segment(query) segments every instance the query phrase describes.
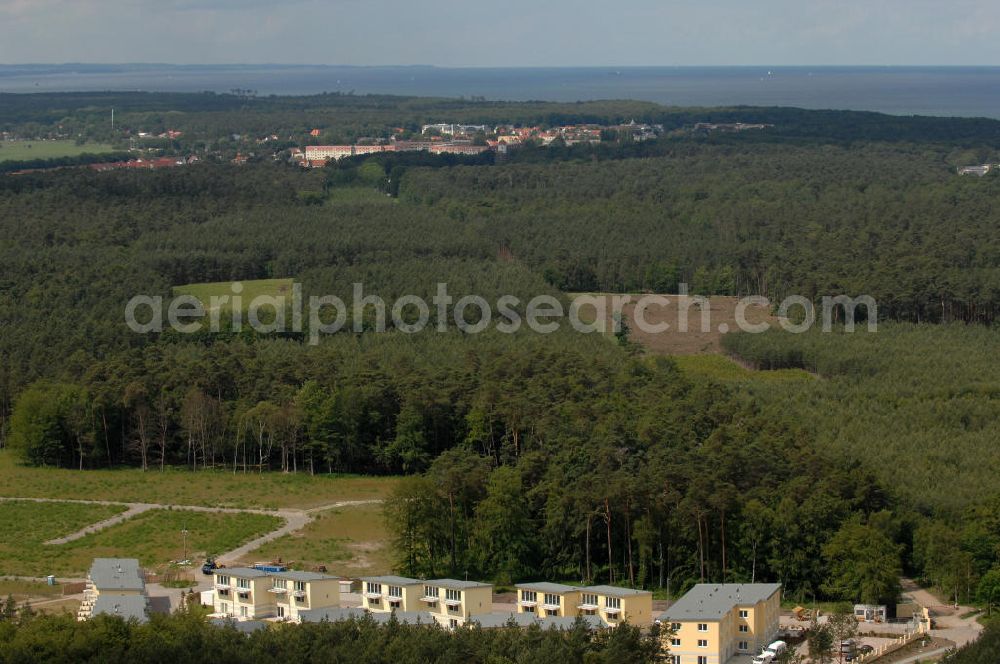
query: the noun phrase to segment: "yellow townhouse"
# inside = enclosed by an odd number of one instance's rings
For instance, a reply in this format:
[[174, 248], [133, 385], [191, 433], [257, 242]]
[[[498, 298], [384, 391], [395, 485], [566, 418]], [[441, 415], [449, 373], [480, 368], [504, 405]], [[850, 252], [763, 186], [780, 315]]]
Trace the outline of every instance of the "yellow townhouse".
[[338, 577], [317, 573], [301, 571], [270, 572], [271, 586], [268, 590], [274, 597], [276, 618], [300, 622], [300, 612], [340, 606], [340, 581]]
[[141, 622], [146, 622], [149, 608], [145, 585], [145, 577], [137, 559], [117, 558], [95, 558], [88, 574], [83, 600], [78, 610], [78, 620], [86, 620], [96, 615], [102, 614], [117, 615], [126, 619], [135, 619]]
[[425, 606], [420, 601], [424, 588], [424, 582], [420, 580], [397, 576], [388, 575], [384, 576], [366, 577], [361, 578], [362, 588], [363, 607], [374, 613], [386, 613], [394, 611], [409, 612], [425, 610]]
[[420, 601], [424, 607], [442, 626], [455, 628], [463, 624], [472, 616], [492, 613], [493, 591], [492, 585], [477, 582], [448, 579], [437, 579], [423, 582], [423, 591]]
[[552, 617], [576, 617], [579, 613], [581, 589], [577, 587], [547, 582], [536, 582], [534, 583], [523, 583], [516, 586], [518, 595], [517, 612], [533, 614], [541, 618]]
[[659, 617], [659, 622], [670, 630], [665, 636], [669, 641], [669, 664], [726, 664], [733, 656], [757, 654], [774, 640], [779, 628], [781, 584], [698, 584]]
[[295, 571], [269, 572], [254, 568], [219, 568], [214, 571], [214, 593], [213, 604], [214, 614], [221, 617], [231, 617], [240, 620], [257, 620], [269, 618], [299, 621], [299, 611], [312, 609], [339, 606], [339, 578], [322, 574]]
[[253, 568], [220, 568], [213, 571], [215, 595], [213, 603], [214, 614], [221, 617], [231, 617], [240, 620], [261, 619], [275, 615], [276, 609], [275, 595], [269, 592], [272, 585], [268, 572]]
[[652, 623], [652, 592], [604, 585], [599, 585], [580, 588], [580, 603], [576, 606], [581, 616], [597, 616], [610, 627], [626, 621], [633, 625], [648, 625]]

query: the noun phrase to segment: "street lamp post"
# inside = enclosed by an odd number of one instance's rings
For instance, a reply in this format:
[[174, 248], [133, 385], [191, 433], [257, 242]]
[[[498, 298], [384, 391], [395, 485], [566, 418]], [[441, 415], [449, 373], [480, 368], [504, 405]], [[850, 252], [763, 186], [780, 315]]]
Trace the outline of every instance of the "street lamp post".
[[185, 526], [181, 530], [183, 545], [183, 550], [182, 561], [187, 561], [187, 539], [188, 531]]

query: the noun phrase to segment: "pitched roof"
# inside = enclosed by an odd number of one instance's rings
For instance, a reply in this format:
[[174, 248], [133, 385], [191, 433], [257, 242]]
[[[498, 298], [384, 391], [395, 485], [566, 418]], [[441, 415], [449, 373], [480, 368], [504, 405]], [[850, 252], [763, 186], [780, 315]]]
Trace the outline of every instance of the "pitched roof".
[[781, 584], [777, 583], [767, 584], [697, 584], [679, 600], [660, 616], [660, 622], [693, 620], [697, 619], [715, 621], [721, 619], [735, 607], [752, 605], [770, 598], [776, 592], [780, 592]]
[[126, 558], [95, 558], [90, 569], [89, 577], [95, 588], [99, 591], [128, 590], [143, 591], [145, 587], [145, 581], [139, 566], [139, 560]]
[[238, 578], [260, 578], [270, 576], [267, 572], [255, 568], [238, 567], [234, 568], [218, 568], [213, 571], [217, 575], [230, 576]]
[[653, 594], [649, 591], [634, 589], [605, 585], [599, 585], [581, 588], [580, 591], [615, 597], [631, 597], [641, 595], [649, 595]]
[[359, 579], [363, 582], [367, 582], [384, 584], [401, 586], [418, 585], [424, 584], [424, 581], [405, 577], [389, 575], [382, 575], [384, 576], [362, 577]]
[[92, 615], [108, 615], [121, 617], [126, 620], [134, 619], [142, 623], [147, 622], [148, 599], [142, 595], [99, 595], [96, 599], [92, 611]]
[[526, 583], [516, 584], [516, 588], [520, 589], [536, 591], [546, 593], [562, 594], [568, 592], [581, 590], [578, 587], [555, 583], [547, 582], [536, 582], [534, 583]]
[[306, 581], [339, 580], [339, 577], [319, 573], [304, 571], [298, 571], [290, 570], [290, 571], [270, 573], [272, 577], [298, 581]]
[[491, 584], [471, 581], [467, 581], [452, 579], [437, 579], [425, 581], [425, 584], [454, 590], [461, 590], [485, 587], [491, 587]]

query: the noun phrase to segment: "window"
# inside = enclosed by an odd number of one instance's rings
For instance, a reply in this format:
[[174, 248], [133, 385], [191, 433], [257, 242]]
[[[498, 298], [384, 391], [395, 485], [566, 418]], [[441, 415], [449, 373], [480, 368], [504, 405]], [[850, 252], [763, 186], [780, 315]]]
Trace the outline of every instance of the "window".
[[708, 660], [707, 656], [698, 656], [697, 660], [697, 664], [708, 664]]
[[394, 586], [390, 585], [388, 588], [388, 595], [390, 599], [402, 599], [402, 588], [398, 586]]
[[739, 632], [744, 633], [748, 633], [749, 631], [749, 626], [744, 624], [740, 624], [742, 625], [739, 625]]
[[681, 628], [681, 623], [676, 622], [672, 622], [670, 626], [670, 629], [675, 632], [679, 631]]
[[672, 638], [671, 641], [671, 646], [676, 647], [682, 646], [681, 645], [681, 639], [677, 638]]
[[221, 596], [228, 597], [230, 592], [228, 588], [224, 588], [226, 589], [218, 589], [218, 594]]
[[237, 581], [237, 587], [240, 589], [246, 590], [250, 589], [250, 579], [240, 578]]
[[560, 606], [561, 602], [561, 598], [559, 595], [555, 594], [546, 593], [544, 596], [546, 605]]
[[248, 617], [249, 613], [248, 611], [248, 607], [244, 606], [241, 606], [241, 617], [245, 618]]
[[277, 617], [280, 618], [284, 618], [285, 616], [285, 607], [281, 605], [277, 606]]
[[747, 651], [749, 650], [749, 646], [748, 641], [739, 641], [738, 644], [738, 650], [743, 651]]
[[621, 609], [621, 599], [616, 597], [605, 597], [605, 607], [611, 609]]
[[596, 606], [598, 602], [597, 601], [597, 595], [590, 593], [582, 593], [582, 604], [587, 605], [591, 605]]
[[217, 578], [217, 583], [221, 585], [230, 585], [230, 577], [225, 575], [219, 575]]
[[294, 591], [299, 592], [306, 592], [306, 585], [304, 581], [294, 581]]
[[739, 617], [744, 619], [748, 618], [749, 614], [749, 610], [741, 609], [739, 612]]
[[708, 630], [708, 624], [704, 623], [699, 623], [696, 629], [700, 632], [707, 632]]
[[698, 642], [698, 647], [701, 648], [707, 648], [708, 646], [708, 641], [705, 639], [699, 639]]
[[433, 598], [439, 598], [439, 589], [436, 587], [425, 585], [424, 588], [424, 597]]
[[459, 590], [450, 589], [446, 589], [446, 599], [450, 601], [462, 601], [462, 592]]
[[669, 664], [682, 664], [681, 661], [681, 657], [678, 655], [671, 655], [669, 660]]
[[229, 603], [227, 602], [221, 602], [220, 605], [220, 612], [225, 615], [229, 615]]
[[458, 623], [457, 619], [450, 619], [449, 622], [449, 626], [453, 629], [457, 628], [459, 626]]
[[522, 601], [529, 602], [537, 602], [537, 594], [535, 591], [523, 590], [522, 589], [521, 594]]
[[381, 595], [381, 584], [377, 583], [367, 582], [366, 585], [366, 593], [376, 595]]

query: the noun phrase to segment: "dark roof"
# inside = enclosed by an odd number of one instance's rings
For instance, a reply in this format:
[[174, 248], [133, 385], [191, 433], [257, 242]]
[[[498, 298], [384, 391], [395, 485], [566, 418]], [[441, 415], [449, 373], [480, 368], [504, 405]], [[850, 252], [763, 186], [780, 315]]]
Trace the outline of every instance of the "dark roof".
[[90, 569], [89, 577], [95, 588], [99, 591], [129, 590], [140, 591], [145, 590], [145, 581], [139, 566], [139, 560], [126, 558], [95, 558]]
[[299, 616], [302, 622], [320, 622], [324, 621], [335, 622], [355, 618], [362, 618], [368, 613], [365, 609], [354, 607], [327, 607], [301, 611], [299, 612]]
[[767, 584], [697, 584], [692, 589], [660, 616], [660, 622], [698, 620], [720, 620], [735, 607], [754, 605], [769, 598], [781, 589], [781, 584], [771, 583]]

